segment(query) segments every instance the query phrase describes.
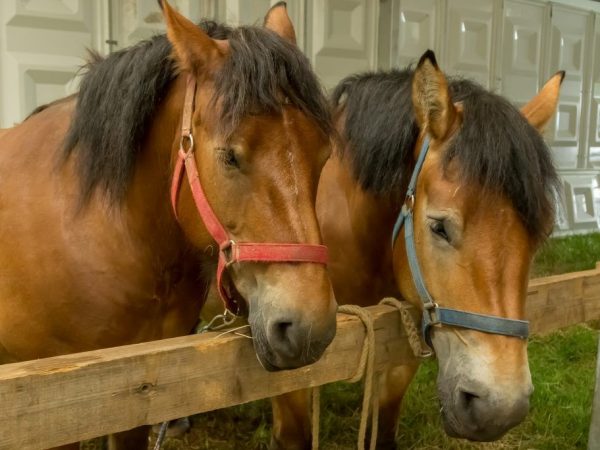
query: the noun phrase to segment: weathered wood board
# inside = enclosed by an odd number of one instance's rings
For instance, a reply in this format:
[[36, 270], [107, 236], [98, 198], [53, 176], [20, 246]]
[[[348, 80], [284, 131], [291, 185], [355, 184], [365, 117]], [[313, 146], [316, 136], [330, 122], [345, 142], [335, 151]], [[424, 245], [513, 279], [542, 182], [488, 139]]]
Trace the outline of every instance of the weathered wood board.
[[547, 333], [571, 325], [600, 319], [600, 262], [595, 269], [535, 279], [531, 280], [528, 291], [527, 306], [527, 316], [531, 323], [531, 332], [539, 334]]
[[[63, 356], [22, 363], [0, 366], [0, 449], [36, 449], [56, 446], [109, 433], [242, 403], [294, 390], [351, 378], [357, 367], [364, 337], [364, 326], [357, 318], [340, 314], [338, 318], [338, 333], [322, 359], [313, 365], [296, 370], [269, 373], [259, 365], [250, 339], [228, 335], [215, 339], [217, 332]], [[405, 342], [398, 312], [390, 306], [370, 307], [376, 329], [377, 363], [380, 367], [390, 362], [401, 362], [413, 357]]]

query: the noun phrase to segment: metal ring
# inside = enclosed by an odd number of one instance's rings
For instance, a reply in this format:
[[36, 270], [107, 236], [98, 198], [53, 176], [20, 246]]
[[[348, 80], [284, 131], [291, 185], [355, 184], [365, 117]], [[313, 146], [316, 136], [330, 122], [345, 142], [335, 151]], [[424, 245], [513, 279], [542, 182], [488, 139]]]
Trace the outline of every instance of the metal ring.
[[[183, 151], [187, 153], [194, 148], [194, 139], [192, 134], [191, 132], [188, 134], [182, 134], [180, 142], [180, 149], [185, 150]], [[184, 143], [188, 143], [187, 148], [185, 147]]]
[[414, 194], [411, 194], [406, 196], [405, 201], [403, 207], [407, 207], [405, 208], [409, 211], [412, 211], [414, 208], [415, 198]]
[[234, 240], [229, 240], [222, 243], [219, 247], [220, 253], [222, 254], [225, 261], [225, 267], [227, 267], [234, 263], [235, 261], [233, 253], [234, 253], [233, 248], [236, 244]]

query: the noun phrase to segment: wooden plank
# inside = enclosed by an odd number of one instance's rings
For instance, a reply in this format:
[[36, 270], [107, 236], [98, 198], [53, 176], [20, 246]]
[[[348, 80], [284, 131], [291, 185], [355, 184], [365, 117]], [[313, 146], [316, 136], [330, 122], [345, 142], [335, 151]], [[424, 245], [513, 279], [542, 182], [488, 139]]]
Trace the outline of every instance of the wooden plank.
[[597, 356], [597, 364], [596, 377], [595, 390], [589, 436], [588, 445], [588, 450], [595, 450], [600, 448], [600, 338], [599, 341]]
[[[215, 333], [178, 338], [0, 366], [0, 449], [15, 449], [46, 448], [123, 430], [260, 399], [294, 390], [352, 378], [359, 359], [364, 335], [364, 325], [355, 317], [338, 315], [338, 334], [321, 360], [313, 365], [295, 370], [269, 373], [258, 364], [250, 339], [229, 335], [214, 339]], [[402, 333], [398, 311], [388, 306], [369, 307], [375, 321], [377, 348], [377, 364], [380, 368], [391, 362], [399, 363], [413, 357]]]
[[595, 269], [530, 280], [526, 308], [526, 314], [531, 323], [531, 332], [535, 334], [543, 334], [576, 324], [600, 319], [600, 267], [598, 264]]

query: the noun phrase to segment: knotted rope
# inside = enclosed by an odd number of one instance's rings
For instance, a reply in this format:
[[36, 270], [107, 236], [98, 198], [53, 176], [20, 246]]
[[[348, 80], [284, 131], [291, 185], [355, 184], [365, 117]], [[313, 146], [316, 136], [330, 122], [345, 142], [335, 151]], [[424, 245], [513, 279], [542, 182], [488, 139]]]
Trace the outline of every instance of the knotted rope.
[[[371, 433], [369, 446], [370, 450], [374, 450], [376, 446], [379, 415], [379, 374], [375, 372], [375, 355], [376, 351], [373, 319], [369, 311], [356, 305], [342, 305], [338, 307], [338, 312], [353, 315], [359, 317], [366, 329], [366, 333], [358, 366], [355, 375], [347, 381], [353, 383], [365, 377], [365, 382], [357, 446], [358, 450], [364, 450], [368, 416], [371, 411]], [[426, 358], [432, 356], [433, 352], [423, 343], [419, 329], [410, 312], [412, 306], [406, 302], [389, 297], [384, 299], [379, 303], [397, 308], [411, 348], [416, 358]], [[318, 450], [319, 446], [320, 406], [320, 388], [316, 387], [312, 389], [312, 450]]]
[[418, 358], [427, 358], [433, 355], [432, 351], [423, 341], [421, 336], [422, 336], [410, 312], [411, 306], [408, 302], [399, 300], [391, 297], [381, 299], [380, 304], [392, 306], [398, 309], [404, 329], [405, 329], [409, 343], [414, 355]]
[[[378, 423], [378, 390], [379, 378], [375, 371], [375, 336], [372, 317], [369, 311], [356, 305], [342, 305], [338, 307], [338, 312], [357, 316], [362, 322], [366, 330], [359, 362], [356, 372], [351, 379], [345, 380], [351, 383], [359, 382], [364, 376], [364, 390], [360, 423], [357, 444], [357, 450], [364, 450], [368, 418], [371, 411], [371, 432], [369, 448], [374, 450], [376, 446]], [[319, 445], [320, 399], [319, 387], [315, 387], [312, 391], [312, 449], [317, 450]]]

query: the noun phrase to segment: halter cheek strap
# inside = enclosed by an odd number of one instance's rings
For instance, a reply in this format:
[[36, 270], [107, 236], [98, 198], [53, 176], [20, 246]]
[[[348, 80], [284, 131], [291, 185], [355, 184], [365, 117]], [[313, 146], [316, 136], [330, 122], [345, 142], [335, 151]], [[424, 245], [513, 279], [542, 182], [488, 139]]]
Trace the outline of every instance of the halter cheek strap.
[[174, 214], [178, 219], [177, 208], [180, 186], [186, 173], [196, 208], [206, 228], [211, 236], [219, 246], [219, 253], [217, 269], [217, 282], [218, 290], [227, 310], [235, 314], [239, 313], [243, 308], [227, 290], [224, 285], [223, 274], [230, 265], [241, 262], [274, 263], [314, 263], [327, 265], [328, 261], [328, 248], [322, 245], [290, 243], [237, 243], [233, 241], [215, 214], [206, 196], [202, 187], [194, 155], [194, 141], [192, 133], [192, 119], [196, 89], [196, 82], [194, 77], [188, 76], [183, 113], [181, 141], [172, 181], [171, 190], [171, 202]]
[[526, 339], [529, 334], [529, 321], [520, 320], [469, 312], [450, 308], [440, 307], [432, 298], [426, 287], [418, 261], [414, 237], [414, 225], [413, 212], [417, 179], [422, 167], [429, 148], [429, 139], [427, 136], [424, 141], [409, 183], [404, 204], [394, 226], [392, 238], [392, 249], [402, 228], [405, 227], [405, 242], [408, 261], [413, 281], [423, 304], [423, 336], [428, 345], [432, 346], [430, 332], [431, 326], [439, 324], [471, 329], [487, 333], [516, 337]]

